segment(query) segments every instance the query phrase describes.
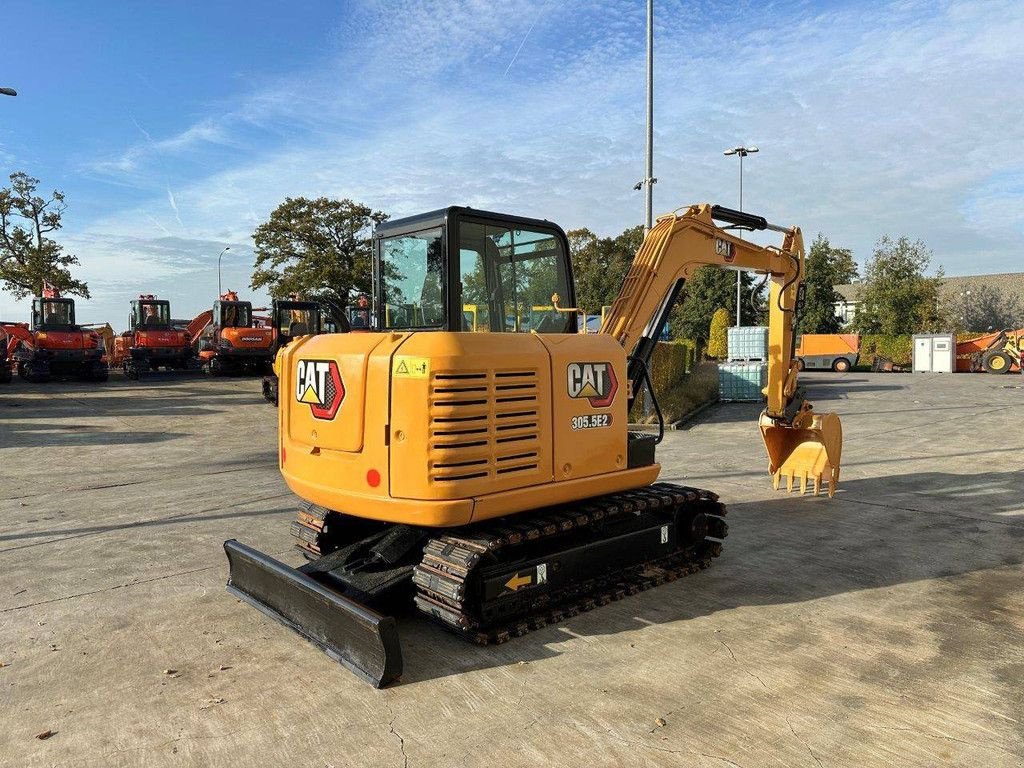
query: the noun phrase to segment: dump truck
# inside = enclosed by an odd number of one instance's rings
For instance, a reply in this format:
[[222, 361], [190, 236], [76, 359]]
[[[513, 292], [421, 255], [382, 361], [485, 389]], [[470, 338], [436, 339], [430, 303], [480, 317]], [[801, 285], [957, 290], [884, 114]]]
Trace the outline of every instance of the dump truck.
[[239, 300], [236, 291], [227, 291], [214, 302], [212, 310], [197, 317], [193, 322], [197, 326], [202, 326], [202, 330], [197, 338], [198, 356], [205, 370], [211, 375], [215, 376], [239, 373], [268, 373], [271, 369], [274, 353], [273, 331], [268, 327], [255, 327], [251, 302]]
[[190, 336], [186, 330], [177, 329], [172, 325], [169, 301], [158, 299], [154, 294], [142, 294], [132, 301], [127, 330], [114, 339], [113, 365], [121, 368], [128, 379], [137, 379], [146, 371], [156, 371], [160, 368], [179, 370], [185, 370], [195, 361], [195, 354]]
[[49, 288], [41, 296], [33, 299], [31, 324], [7, 324], [7, 330], [18, 342], [11, 357], [20, 377], [30, 382], [45, 382], [54, 377], [76, 377], [83, 380], [99, 382], [106, 381], [108, 377], [105, 342], [99, 332], [76, 324], [74, 299], [61, 297], [55, 289]]
[[[562, 229], [548, 221], [455, 207], [378, 225], [373, 236], [377, 330], [295, 339], [280, 352], [279, 467], [288, 486], [303, 500], [290, 531], [308, 562], [296, 569], [234, 539], [224, 542], [229, 566], [228, 591], [304, 636], [337, 661], [379, 688], [399, 678], [403, 657], [393, 610], [416, 610], [473, 643], [498, 643], [638, 591], [700, 571], [720, 555], [727, 533], [726, 510], [715, 491], [660, 481], [656, 447], [664, 434], [629, 430], [629, 408], [650, 382], [649, 361], [663, 327], [688, 278], [702, 265], [760, 271], [770, 280], [767, 405], [758, 422], [774, 487], [837, 491], [843, 431], [836, 413], [818, 413], [798, 395], [794, 329], [805, 254], [801, 230], [723, 207], [700, 203], [660, 218], [646, 236], [598, 333], [581, 333], [586, 316], [576, 305], [568, 242]], [[487, 307], [488, 333], [466, 331], [465, 304]], [[763, 247], [741, 237], [741, 230], [781, 232], [779, 247]], [[536, 305], [551, 306], [540, 316], [525, 324]]]
[[803, 334], [797, 337], [796, 357], [800, 370], [828, 370], [842, 372], [850, 371], [859, 361], [860, 336], [856, 334]]

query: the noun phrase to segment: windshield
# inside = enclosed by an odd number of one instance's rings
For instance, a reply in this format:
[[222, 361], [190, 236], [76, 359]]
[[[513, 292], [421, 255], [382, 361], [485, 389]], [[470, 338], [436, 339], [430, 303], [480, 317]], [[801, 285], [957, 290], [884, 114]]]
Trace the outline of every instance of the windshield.
[[73, 312], [73, 305], [70, 301], [48, 300], [43, 299], [41, 303], [41, 318], [37, 323], [41, 325], [66, 326], [73, 325], [74, 321]]
[[220, 323], [221, 327], [251, 327], [251, 305], [247, 302], [220, 302]]
[[137, 326], [148, 327], [166, 327], [170, 325], [169, 303], [165, 302], [140, 302], [136, 305], [135, 320]]
[[385, 315], [385, 327], [391, 329], [439, 327], [445, 323], [444, 260], [442, 246], [441, 227], [385, 239], [381, 245], [381, 277]]
[[312, 334], [316, 332], [319, 308], [304, 308], [298, 307], [289, 309], [281, 309], [277, 331], [281, 336], [291, 338]]

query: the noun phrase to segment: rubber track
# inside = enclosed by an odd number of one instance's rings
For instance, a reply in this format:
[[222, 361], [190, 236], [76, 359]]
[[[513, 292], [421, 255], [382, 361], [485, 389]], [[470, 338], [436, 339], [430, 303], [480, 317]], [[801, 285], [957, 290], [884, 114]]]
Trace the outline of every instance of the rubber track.
[[320, 557], [331, 552], [336, 548], [331, 540], [329, 527], [331, 516], [336, 514], [324, 508], [303, 500], [297, 513], [297, 519], [290, 524], [290, 533], [295, 540], [295, 545], [308, 556]]
[[[723, 517], [727, 511], [713, 492], [666, 483], [657, 483], [652, 486], [592, 499], [582, 504], [519, 520], [515, 518], [475, 526], [430, 540], [425, 548], [422, 562], [414, 569], [413, 582], [418, 590], [413, 602], [420, 611], [479, 644], [499, 643], [594, 608], [707, 568], [720, 553], [727, 528]], [[535, 606], [517, 618], [488, 627], [482, 627], [470, 604], [474, 569], [491, 554], [500, 557], [523, 543], [550, 538], [616, 515], [680, 508], [697, 505], [708, 517], [708, 534], [701, 543], [657, 560], [632, 565], [613, 573], [548, 594], [542, 606]]]

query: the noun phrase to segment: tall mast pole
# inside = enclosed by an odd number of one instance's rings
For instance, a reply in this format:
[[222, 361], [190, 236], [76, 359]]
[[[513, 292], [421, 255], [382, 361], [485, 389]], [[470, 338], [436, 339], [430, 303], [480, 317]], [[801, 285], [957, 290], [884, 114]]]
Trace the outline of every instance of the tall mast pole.
[[645, 231], [649, 231], [653, 224], [653, 41], [653, 0], [647, 0], [647, 69], [646, 92], [646, 155], [645, 178]]
[[[736, 294], [736, 328], [742, 327], [741, 318], [742, 290], [742, 271], [737, 271]], [[746, 152], [739, 152], [739, 211], [743, 212], [743, 160]], [[742, 231], [738, 234], [743, 237]]]

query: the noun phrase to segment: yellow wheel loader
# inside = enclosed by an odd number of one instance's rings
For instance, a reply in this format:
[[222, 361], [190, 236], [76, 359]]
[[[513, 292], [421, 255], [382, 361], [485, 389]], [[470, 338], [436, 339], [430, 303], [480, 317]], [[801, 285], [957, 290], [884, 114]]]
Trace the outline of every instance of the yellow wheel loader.
[[[303, 500], [291, 531], [310, 562], [294, 569], [232, 539], [224, 544], [230, 566], [228, 590], [301, 634], [377, 687], [399, 678], [403, 661], [392, 607], [412, 607], [476, 643], [495, 643], [706, 567], [722, 551], [726, 511], [714, 492], [660, 481], [655, 449], [661, 437], [628, 430], [629, 405], [649, 381], [648, 364], [658, 336], [688, 277], [702, 264], [758, 271], [770, 277], [767, 406], [759, 421], [773, 481], [835, 491], [839, 473], [842, 428], [835, 413], [818, 414], [798, 398], [794, 330], [805, 253], [800, 230], [772, 225], [760, 217], [704, 203], [661, 218], [646, 237], [598, 333], [586, 333], [576, 306], [566, 235], [551, 222], [455, 207], [379, 225], [375, 232], [372, 331], [298, 338], [280, 352], [279, 463], [288, 486]], [[737, 229], [778, 231], [782, 246], [765, 248], [740, 238]]]

